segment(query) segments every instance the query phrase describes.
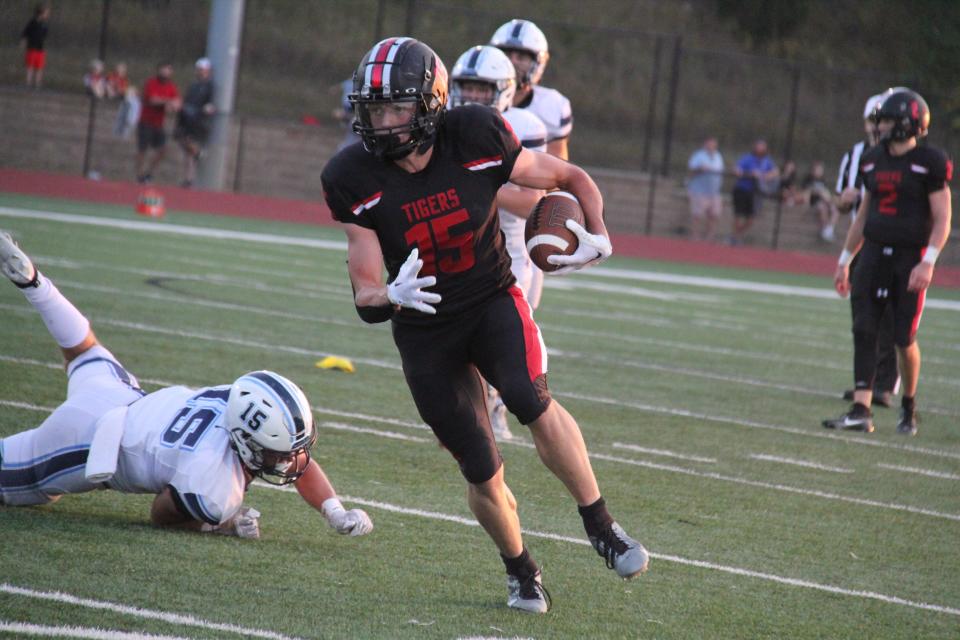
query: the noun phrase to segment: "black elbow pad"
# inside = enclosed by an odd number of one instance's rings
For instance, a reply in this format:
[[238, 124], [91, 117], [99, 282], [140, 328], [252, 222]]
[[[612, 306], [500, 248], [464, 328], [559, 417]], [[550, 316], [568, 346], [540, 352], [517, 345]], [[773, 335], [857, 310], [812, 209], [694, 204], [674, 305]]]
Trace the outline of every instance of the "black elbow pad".
[[389, 304], [384, 306], [356, 306], [357, 313], [362, 320], [367, 323], [381, 323], [390, 320], [394, 313], [394, 307]]

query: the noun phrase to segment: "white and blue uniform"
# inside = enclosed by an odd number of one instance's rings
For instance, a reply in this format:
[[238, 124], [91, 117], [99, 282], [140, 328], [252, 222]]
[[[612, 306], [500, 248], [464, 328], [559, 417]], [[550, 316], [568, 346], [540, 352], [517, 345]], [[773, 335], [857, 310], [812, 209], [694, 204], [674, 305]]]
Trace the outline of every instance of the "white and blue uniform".
[[530, 96], [522, 103], [515, 108], [522, 108], [531, 112], [539, 118], [545, 125], [548, 133], [547, 142], [551, 142], [569, 137], [572, 131], [573, 123], [572, 108], [570, 102], [563, 94], [556, 90], [538, 85], [534, 85]]
[[[240, 460], [230, 445], [230, 439], [223, 423], [230, 385], [197, 389], [169, 387], [145, 396], [137, 382], [104, 347], [96, 346], [69, 364], [68, 398], [38, 427], [0, 440], [0, 502], [10, 505], [45, 504], [60, 495], [109, 488], [124, 492], [158, 494], [169, 485], [178, 504], [195, 519], [215, 526], [233, 517], [242, 505], [246, 482]], [[101, 481], [88, 480], [88, 460], [105, 455], [117, 458], [112, 476]], [[94, 436], [116, 417], [120, 440], [105, 452], [102, 445], [94, 445]]]
[[[543, 272], [533, 264], [525, 245], [525, 220], [500, 207], [499, 211], [500, 225], [505, 237], [506, 247], [511, 259], [511, 270], [531, 307], [536, 310], [542, 293]], [[547, 129], [543, 122], [528, 109], [510, 108], [503, 112], [503, 117], [507, 121], [524, 148], [543, 153], [546, 149]], [[508, 184], [505, 188], [511, 188]]]

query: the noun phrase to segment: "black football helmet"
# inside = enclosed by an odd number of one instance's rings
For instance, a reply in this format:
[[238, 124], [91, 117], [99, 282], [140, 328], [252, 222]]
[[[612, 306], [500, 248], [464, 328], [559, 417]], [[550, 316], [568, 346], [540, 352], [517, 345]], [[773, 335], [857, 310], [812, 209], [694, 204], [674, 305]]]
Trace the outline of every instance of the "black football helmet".
[[930, 113], [927, 103], [919, 94], [912, 90], [903, 88], [890, 92], [877, 109], [875, 116], [877, 121], [892, 120], [895, 124], [890, 131], [881, 135], [881, 140], [905, 140], [915, 136], [919, 138], [927, 134], [930, 121]]
[[[347, 96], [356, 113], [353, 129], [361, 138], [366, 150], [383, 159], [398, 160], [405, 157], [415, 149], [425, 152], [432, 144], [448, 98], [448, 78], [446, 69], [440, 57], [427, 45], [415, 39], [406, 37], [391, 37], [381, 41], [368, 51], [358, 66], [353, 79], [353, 93]], [[416, 104], [415, 114], [408, 124], [396, 127], [374, 128], [368, 110], [372, 104], [411, 102]], [[403, 133], [410, 137], [404, 141], [399, 140]]]

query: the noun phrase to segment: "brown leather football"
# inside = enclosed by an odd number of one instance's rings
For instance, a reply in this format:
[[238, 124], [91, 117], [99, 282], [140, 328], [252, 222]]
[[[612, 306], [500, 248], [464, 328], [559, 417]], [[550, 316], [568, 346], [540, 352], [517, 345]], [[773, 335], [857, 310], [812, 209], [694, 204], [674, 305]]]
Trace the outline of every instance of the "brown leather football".
[[565, 226], [566, 220], [572, 219], [584, 226], [584, 214], [577, 199], [569, 192], [555, 191], [542, 197], [527, 219], [525, 227], [525, 240], [527, 249], [534, 264], [542, 270], [548, 272], [557, 270], [561, 266], [548, 263], [547, 257], [558, 254], [571, 255], [576, 251], [579, 241], [576, 235]]

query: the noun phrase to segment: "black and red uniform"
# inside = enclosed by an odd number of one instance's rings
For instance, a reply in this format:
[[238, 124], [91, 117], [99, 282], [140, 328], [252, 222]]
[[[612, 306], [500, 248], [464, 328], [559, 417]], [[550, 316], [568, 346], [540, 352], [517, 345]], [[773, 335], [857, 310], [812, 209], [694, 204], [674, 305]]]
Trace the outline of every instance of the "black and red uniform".
[[[875, 340], [879, 319], [886, 305], [892, 305], [894, 313], [894, 342], [901, 347], [907, 347], [914, 341], [923, 308], [925, 291], [910, 292], [907, 288], [911, 271], [921, 260], [929, 240], [933, 222], [928, 195], [944, 188], [952, 176], [952, 163], [942, 151], [928, 146], [919, 146], [900, 156], [892, 156], [884, 143], [865, 152], [859, 164], [864, 188], [871, 194], [864, 230], [864, 243], [858, 255], [859, 264], [853, 274], [851, 292], [856, 351], [864, 351], [858, 342], [874, 340], [873, 355], [875, 359]], [[873, 368], [869, 366], [871, 359], [868, 354], [866, 364], [861, 363], [862, 353], [855, 356], [856, 388], [872, 388]]]
[[417, 247], [424, 264], [419, 275], [435, 275], [438, 283], [429, 289], [443, 296], [433, 316], [405, 307], [392, 316], [393, 336], [401, 355], [405, 377], [421, 416], [458, 461], [464, 476], [472, 483], [484, 482], [494, 475], [501, 463], [485, 406], [486, 393], [477, 371], [500, 391], [505, 403], [524, 425], [539, 418], [551, 400], [546, 385], [547, 354], [530, 308], [515, 282], [499, 224], [495, 200], [498, 189], [508, 180], [522, 145], [497, 111], [483, 106], [465, 106], [447, 112], [438, 128], [429, 164], [420, 172], [409, 173], [391, 161], [379, 160], [357, 143], [342, 150], [324, 168], [322, 179], [326, 200], [336, 220], [376, 231], [391, 282], [412, 250]]

